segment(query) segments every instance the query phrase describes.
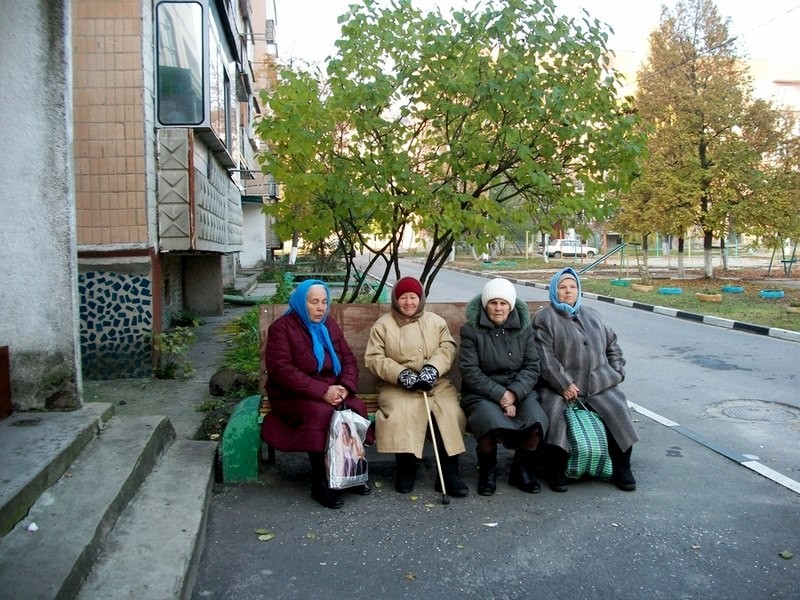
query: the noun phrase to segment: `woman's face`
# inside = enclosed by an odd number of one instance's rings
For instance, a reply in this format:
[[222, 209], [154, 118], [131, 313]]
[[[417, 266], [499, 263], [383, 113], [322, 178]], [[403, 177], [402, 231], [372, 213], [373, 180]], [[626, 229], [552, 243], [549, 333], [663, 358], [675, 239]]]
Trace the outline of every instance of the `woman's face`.
[[569, 277], [565, 277], [558, 282], [557, 287], [557, 298], [559, 302], [574, 306], [578, 298], [578, 289], [577, 282], [573, 279]]
[[490, 320], [497, 325], [501, 325], [506, 322], [511, 311], [511, 306], [503, 299], [496, 298], [489, 300], [485, 309]]
[[406, 292], [397, 298], [397, 303], [400, 310], [403, 315], [410, 317], [415, 314], [420, 303], [420, 298], [415, 292]]
[[309, 320], [313, 323], [318, 323], [322, 321], [327, 311], [327, 295], [324, 287], [319, 285], [314, 285], [310, 287], [306, 296], [306, 306]]

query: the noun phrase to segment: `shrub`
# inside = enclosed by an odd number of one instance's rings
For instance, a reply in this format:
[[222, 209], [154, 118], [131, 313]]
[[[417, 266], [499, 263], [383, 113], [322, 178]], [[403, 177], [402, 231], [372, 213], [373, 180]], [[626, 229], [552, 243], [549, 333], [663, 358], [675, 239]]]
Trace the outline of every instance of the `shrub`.
[[194, 369], [189, 361], [181, 362], [181, 358], [195, 341], [195, 334], [187, 327], [176, 327], [175, 329], [162, 333], [152, 334], [152, 340], [155, 359], [153, 373], [156, 378], [163, 379], [188, 378], [194, 373]]

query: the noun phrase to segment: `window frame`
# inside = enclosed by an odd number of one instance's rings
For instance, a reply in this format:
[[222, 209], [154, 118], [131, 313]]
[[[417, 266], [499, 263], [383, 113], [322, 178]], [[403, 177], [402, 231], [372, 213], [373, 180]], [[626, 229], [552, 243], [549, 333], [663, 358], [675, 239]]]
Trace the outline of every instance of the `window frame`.
[[[210, 77], [209, 70], [209, 26], [210, 12], [207, 0], [157, 0], [154, 8], [155, 46], [154, 60], [155, 64], [155, 117], [157, 126], [161, 128], [211, 128], [209, 88]], [[164, 30], [161, 26], [166, 24], [166, 11], [172, 6], [182, 6], [187, 7], [191, 5], [199, 6], [199, 37], [200, 47], [196, 54], [200, 64], [199, 109], [196, 119], [164, 119], [164, 113], [166, 102], [163, 91], [169, 87], [165, 79], [165, 72], [166, 62], [162, 63], [163, 51], [169, 48], [161, 43], [164, 38]], [[171, 67], [169, 68], [186, 70], [186, 67]], [[190, 72], [190, 79], [195, 74]]]

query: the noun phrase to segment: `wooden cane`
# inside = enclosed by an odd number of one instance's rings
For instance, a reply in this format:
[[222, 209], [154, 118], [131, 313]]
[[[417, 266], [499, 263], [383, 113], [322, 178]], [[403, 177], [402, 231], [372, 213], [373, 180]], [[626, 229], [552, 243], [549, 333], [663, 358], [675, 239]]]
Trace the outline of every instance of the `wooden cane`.
[[431, 437], [433, 443], [435, 459], [437, 466], [439, 478], [442, 490], [442, 505], [449, 505], [450, 501], [447, 495], [440, 458], [439, 456], [438, 447], [434, 430], [432, 416], [428, 398], [427, 391], [422, 391], [425, 403]]

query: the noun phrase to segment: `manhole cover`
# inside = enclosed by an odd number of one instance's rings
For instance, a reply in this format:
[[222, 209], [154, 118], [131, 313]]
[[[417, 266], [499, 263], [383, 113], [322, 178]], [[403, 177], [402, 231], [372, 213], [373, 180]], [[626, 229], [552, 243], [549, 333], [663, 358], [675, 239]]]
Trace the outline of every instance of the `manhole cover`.
[[722, 409], [722, 412], [725, 416], [736, 419], [752, 421], [771, 422], [784, 422], [793, 420], [797, 418], [797, 414], [790, 410], [778, 407], [750, 406], [735, 406]]

